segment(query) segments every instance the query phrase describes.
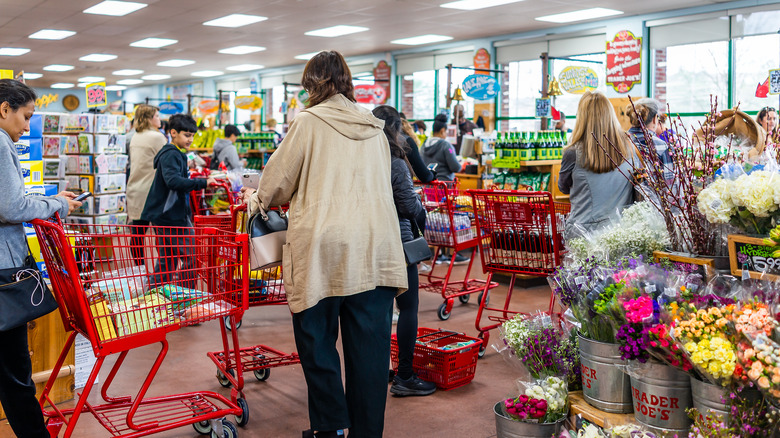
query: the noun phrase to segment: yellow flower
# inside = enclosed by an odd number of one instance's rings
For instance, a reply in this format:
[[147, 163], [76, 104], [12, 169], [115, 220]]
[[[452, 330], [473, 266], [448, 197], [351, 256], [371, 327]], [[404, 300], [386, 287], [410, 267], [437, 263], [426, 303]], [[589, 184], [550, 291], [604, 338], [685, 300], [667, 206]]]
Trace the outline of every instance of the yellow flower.
[[692, 342], [689, 342], [684, 345], [685, 350], [692, 354], [698, 351], [698, 348], [696, 343]]

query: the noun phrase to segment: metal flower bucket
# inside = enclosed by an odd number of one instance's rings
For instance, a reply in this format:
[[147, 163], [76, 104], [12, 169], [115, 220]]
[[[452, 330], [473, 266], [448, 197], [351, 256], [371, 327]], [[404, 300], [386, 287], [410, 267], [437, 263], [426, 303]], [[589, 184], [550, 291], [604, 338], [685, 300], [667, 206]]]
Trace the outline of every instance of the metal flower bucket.
[[603, 411], [613, 413], [633, 413], [630, 378], [616, 365], [624, 365], [618, 344], [605, 343], [592, 340], [579, 335], [579, 341], [580, 359], [582, 367], [582, 374], [583, 394], [586, 401], [591, 405]]
[[497, 438], [549, 438], [553, 436], [557, 436], [562, 428], [565, 421], [565, 417], [557, 422], [553, 423], [529, 423], [512, 420], [506, 413], [503, 401], [500, 401], [494, 405]]
[[[729, 399], [729, 390], [720, 386], [691, 377], [690, 379], [692, 392], [693, 407], [698, 411], [700, 416], [704, 417], [708, 416], [719, 417], [728, 424], [731, 414], [727, 403]], [[762, 398], [761, 392], [754, 388], [744, 388], [740, 396], [744, 399], [757, 404]]]
[[636, 420], [653, 431], [664, 436], [686, 435], [692, 422], [685, 411], [692, 406], [691, 383], [689, 374], [657, 362], [647, 362], [640, 372], [632, 373], [631, 377], [632, 395], [634, 403], [634, 411]]

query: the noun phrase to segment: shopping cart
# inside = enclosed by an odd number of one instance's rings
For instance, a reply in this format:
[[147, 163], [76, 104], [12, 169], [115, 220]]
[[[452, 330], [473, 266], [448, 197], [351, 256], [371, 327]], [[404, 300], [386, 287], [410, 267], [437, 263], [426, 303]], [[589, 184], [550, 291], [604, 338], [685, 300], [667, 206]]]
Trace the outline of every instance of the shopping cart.
[[[421, 274], [426, 281], [420, 284], [419, 290], [440, 294], [445, 300], [438, 309], [438, 317], [442, 320], [446, 320], [450, 317], [455, 297], [463, 304], [469, 303], [470, 294], [496, 287], [499, 283], [469, 278], [476, 254], [477, 238], [472, 218], [471, 199], [465, 191], [461, 191], [457, 182], [446, 182], [434, 181], [429, 184], [416, 184], [420, 191], [423, 205], [426, 211], [426, 224], [424, 234], [427, 243], [436, 248], [432, 262], [431, 271]], [[455, 280], [451, 278], [455, 262], [455, 253], [471, 248], [471, 256], [463, 280]], [[442, 253], [443, 248], [450, 248], [452, 253], [445, 276], [436, 275], [436, 261]]]
[[[224, 387], [234, 387], [239, 391], [243, 391], [243, 379], [235, 378], [242, 372], [252, 372], [257, 380], [264, 381], [270, 377], [270, 368], [301, 363], [297, 353], [288, 353], [263, 345], [240, 348], [236, 337], [232, 336], [233, 347], [231, 347], [227, 333], [223, 331], [222, 335], [223, 351], [211, 352], [207, 353], [217, 367], [217, 380]], [[247, 301], [249, 307], [276, 305], [287, 305], [287, 300], [281, 277], [281, 268], [277, 267], [249, 272], [249, 290]], [[214, 227], [230, 231], [244, 232], [243, 226], [245, 222], [243, 217], [246, 213], [246, 204], [230, 206], [231, 215], [195, 216], [195, 226]], [[241, 325], [241, 319], [225, 318], [224, 327], [235, 332]], [[239, 425], [244, 426], [249, 418], [245, 418]]]
[[194, 215], [215, 215], [222, 214], [230, 216], [230, 206], [234, 204], [236, 199], [236, 195], [233, 191], [230, 181], [226, 179], [218, 179], [218, 184], [204, 189], [195, 190], [190, 193], [191, 208]]
[[[148, 398], [147, 392], [168, 351], [167, 333], [178, 329], [227, 316], [239, 319], [246, 308], [249, 266], [247, 262], [248, 240], [244, 235], [211, 229], [160, 227], [144, 227], [156, 234], [158, 239], [144, 238], [142, 263], [137, 265], [132, 249], [133, 226], [113, 226], [61, 224], [58, 218], [33, 221], [65, 329], [70, 334], [40, 398], [41, 407], [50, 402], [52, 409], [44, 411], [50, 433], [55, 438], [65, 426], [64, 437], [72, 436], [82, 413], [90, 412], [112, 437], [140, 437], [192, 424], [198, 433], [222, 437], [237, 437], [237, 428], [225, 416], [234, 414], [239, 422], [248, 415], [242, 393], [233, 390], [230, 399], [213, 392], [203, 391]], [[78, 394], [75, 407], [67, 410], [56, 408], [49, 393], [78, 332], [91, 343], [97, 359], [82, 393]], [[109, 390], [130, 350], [159, 342], [162, 348], [135, 396], [109, 396]], [[101, 404], [89, 403], [88, 398], [106, 358], [115, 354], [119, 354], [100, 390]], [[183, 267], [178, 269], [174, 253], [184, 249]]]
[[[520, 312], [509, 309], [517, 274], [547, 276], [559, 266], [564, 254], [563, 233], [565, 220], [570, 210], [570, 204], [554, 202], [552, 195], [548, 192], [489, 190], [470, 190], [477, 226], [479, 245], [483, 270], [488, 274], [487, 281], [491, 281], [495, 272], [509, 273], [511, 277], [506, 298], [501, 308], [489, 307], [489, 294], [486, 288], [480, 299], [475, 325], [483, 342], [480, 353], [480, 357], [484, 354], [489, 338], [489, 332]], [[551, 292], [548, 314], [554, 314], [555, 298]], [[482, 320], [485, 315], [488, 323], [484, 324]]]

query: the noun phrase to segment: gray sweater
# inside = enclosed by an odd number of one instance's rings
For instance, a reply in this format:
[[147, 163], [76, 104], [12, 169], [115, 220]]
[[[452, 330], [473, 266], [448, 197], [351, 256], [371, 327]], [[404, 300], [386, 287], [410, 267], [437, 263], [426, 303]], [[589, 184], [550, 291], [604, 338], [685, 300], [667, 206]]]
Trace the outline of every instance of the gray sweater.
[[13, 141], [5, 131], [0, 128], [0, 186], [2, 190], [0, 197], [0, 269], [20, 267], [28, 253], [28, 247], [22, 222], [48, 218], [58, 212], [62, 218], [68, 214], [68, 201], [62, 197], [50, 197], [24, 196], [24, 182], [21, 168]]
[[225, 164], [227, 170], [239, 170], [243, 168], [242, 164], [234, 144], [227, 139], [216, 139], [213, 146], [213, 151], [218, 161]]

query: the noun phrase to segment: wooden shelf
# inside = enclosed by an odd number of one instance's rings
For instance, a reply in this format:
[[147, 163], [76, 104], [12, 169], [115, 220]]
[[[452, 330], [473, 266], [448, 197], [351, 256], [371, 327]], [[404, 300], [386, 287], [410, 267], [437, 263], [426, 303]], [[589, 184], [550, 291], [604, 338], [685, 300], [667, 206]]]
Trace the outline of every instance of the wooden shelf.
[[531, 161], [520, 161], [520, 166], [523, 167], [546, 166], [557, 165], [561, 164], [561, 160], [535, 160]]
[[618, 425], [632, 423], [635, 421], [633, 414], [616, 414], [604, 412], [588, 404], [585, 400], [581, 391], [577, 391], [569, 393], [569, 400], [571, 405], [570, 416], [574, 417], [579, 414], [586, 420], [598, 426], [603, 427], [606, 425]]
[[262, 155], [266, 153], [271, 153], [275, 152], [276, 149], [269, 149], [264, 151], [256, 150], [247, 150], [246, 153], [248, 155]]
[[557, 195], [559, 196], [555, 196], [554, 199], [556, 201], [569, 201], [570, 197], [569, 195]]
[[189, 151], [196, 152], [213, 152], [213, 149], [211, 148], [190, 148]]

